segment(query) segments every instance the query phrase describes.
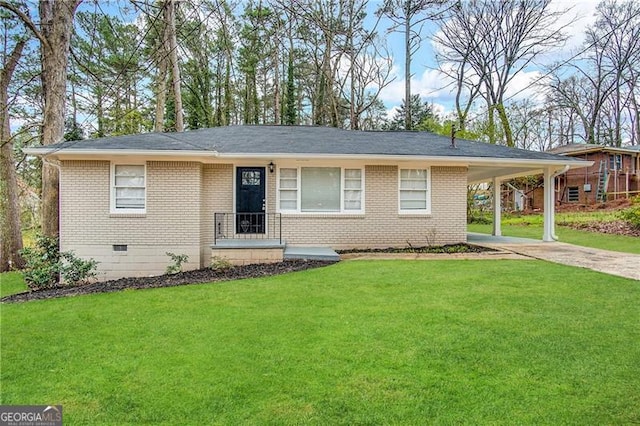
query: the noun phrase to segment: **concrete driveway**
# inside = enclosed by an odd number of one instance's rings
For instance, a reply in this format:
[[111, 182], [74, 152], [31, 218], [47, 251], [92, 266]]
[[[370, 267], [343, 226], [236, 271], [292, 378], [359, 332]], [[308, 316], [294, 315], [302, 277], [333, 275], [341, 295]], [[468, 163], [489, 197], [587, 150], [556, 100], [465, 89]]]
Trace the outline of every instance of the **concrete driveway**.
[[530, 239], [510, 237], [496, 237], [484, 234], [468, 233], [468, 243], [511, 252], [524, 256], [572, 266], [582, 267], [609, 274], [633, 279], [640, 280], [640, 255], [631, 254], [584, 247], [560, 242], [545, 242]]

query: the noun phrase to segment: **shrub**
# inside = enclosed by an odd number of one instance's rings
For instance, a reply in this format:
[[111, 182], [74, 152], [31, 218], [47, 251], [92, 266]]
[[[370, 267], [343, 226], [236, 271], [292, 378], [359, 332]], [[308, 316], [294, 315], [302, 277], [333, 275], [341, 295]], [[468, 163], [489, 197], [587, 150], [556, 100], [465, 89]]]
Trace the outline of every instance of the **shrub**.
[[166, 255], [170, 257], [172, 262], [166, 269], [166, 274], [174, 274], [182, 272], [182, 265], [188, 262], [188, 255], [184, 254], [177, 255], [177, 254], [166, 252]]
[[211, 263], [210, 268], [214, 270], [220, 270], [222, 271], [227, 270], [234, 266], [232, 264], [228, 259], [220, 256], [214, 256], [211, 261]]
[[53, 238], [42, 235], [36, 235], [34, 246], [23, 249], [21, 253], [26, 263], [23, 273], [26, 284], [33, 290], [37, 290], [54, 287], [62, 283], [66, 285], [77, 285], [85, 282], [89, 279], [96, 276], [96, 269], [98, 262], [93, 259], [85, 260], [76, 257], [72, 251], [60, 252], [57, 238]]
[[640, 229], [640, 204], [634, 202], [634, 205], [627, 209], [620, 211], [619, 215], [621, 219], [625, 221], [630, 224], [633, 228]]
[[492, 218], [488, 216], [485, 216], [484, 212], [478, 211], [473, 211], [468, 214], [467, 221], [468, 224], [492, 224]]

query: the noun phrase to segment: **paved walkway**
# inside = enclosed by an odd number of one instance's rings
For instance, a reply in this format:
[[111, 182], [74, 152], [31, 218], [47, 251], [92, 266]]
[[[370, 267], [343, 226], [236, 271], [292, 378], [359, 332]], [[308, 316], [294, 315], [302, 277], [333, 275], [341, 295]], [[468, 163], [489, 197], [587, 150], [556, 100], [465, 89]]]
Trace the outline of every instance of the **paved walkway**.
[[496, 237], [484, 234], [468, 233], [468, 243], [512, 252], [524, 256], [572, 266], [582, 267], [609, 274], [633, 279], [640, 280], [640, 255], [596, 249], [559, 242], [545, 242], [530, 239], [510, 237]]

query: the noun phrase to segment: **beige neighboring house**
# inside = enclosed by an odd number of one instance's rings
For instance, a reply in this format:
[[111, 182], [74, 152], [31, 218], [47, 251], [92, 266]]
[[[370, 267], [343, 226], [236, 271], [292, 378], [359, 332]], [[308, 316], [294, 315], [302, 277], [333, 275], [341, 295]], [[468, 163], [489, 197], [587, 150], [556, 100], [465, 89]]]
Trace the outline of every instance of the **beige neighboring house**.
[[[466, 213], [468, 184], [490, 181], [495, 184], [512, 177], [543, 173], [547, 181], [544, 240], [553, 241], [553, 179], [557, 173], [591, 164], [577, 159], [451, 138], [423, 132], [369, 132], [305, 126], [233, 126], [174, 133], [151, 133], [63, 143], [24, 150], [60, 167], [60, 241], [62, 250], [72, 250], [81, 257], [97, 259], [101, 279], [161, 274], [170, 262], [167, 252], [189, 255], [187, 270], [209, 266], [214, 256], [240, 263], [275, 261], [290, 257], [335, 257], [334, 249], [459, 243], [467, 241]], [[495, 208], [494, 234], [500, 235], [500, 203]]]

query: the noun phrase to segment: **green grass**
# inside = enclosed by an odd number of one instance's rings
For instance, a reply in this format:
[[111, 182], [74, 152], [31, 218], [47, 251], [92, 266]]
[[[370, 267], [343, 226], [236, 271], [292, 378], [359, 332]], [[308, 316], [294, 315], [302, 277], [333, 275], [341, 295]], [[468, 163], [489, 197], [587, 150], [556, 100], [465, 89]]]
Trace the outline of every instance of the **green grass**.
[[20, 272], [9, 272], [0, 274], [0, 297], [1, 297], [26, 291], [28, 289], [26, 285]]
[[[640, 254], [640, 240], [636, 237], [597, 233], [574, 229], [564, 225], [584, 223], [597, 221], [604, 222], [619, 220], [618, 211], [596, 211], [594, 212], [572, 212], [556, 214], [556, 232], [560, 241], [587, 247], [630, 253]], [[536, 239], [541, 240], [543, 233], [543, 214], [528, 214], [526, 215], [503, 215], [502, 220], [502, 235]], [[468, 231], [488, 234], [492, 234], [492, 224], [468, 224]], [[485, 216], [491, 221], [491, 215]]]
[[1, 306], [1, 376], [3, 404], [63, 404], [66, 424], [428, 424], [627, 424], [640, 422], [640, 344], [640, 288], [638, 282], [585, 270], [536, 261], [495, 261], [349, 261], [325, 268], [269, 278], [87, 296]]
[[[637, 237], [597, 233], [569, 228], [568, 227], [556, 226], [556, 234], [558, 235], [559, 241], [582, 246], [635, 254], [640, 254], [640, 239]], [[542, 225], [508, 225], [502, 224], [502, 234], [506, 236], [529, 238], [540, 240], [542, 239], [543, 231]], [[490, 234], [492, 233], [492, 225], [480, 224], [469, 224], [467, 230], [471, 232]]]

